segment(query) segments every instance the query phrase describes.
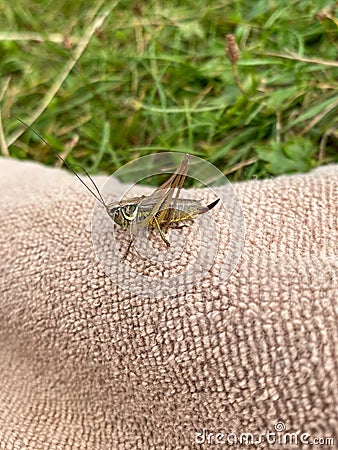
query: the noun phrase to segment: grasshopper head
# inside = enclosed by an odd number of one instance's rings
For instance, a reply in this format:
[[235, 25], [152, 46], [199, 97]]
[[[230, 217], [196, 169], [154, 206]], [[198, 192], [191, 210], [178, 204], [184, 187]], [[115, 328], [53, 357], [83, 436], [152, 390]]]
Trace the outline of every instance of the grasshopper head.
[[123, 229], [126, 229], [128, 225], [123, 213], [123, 208], [120, 204], [114, 205], [110, 204], [107, 208], [108, 215], [109, 215], [111, 219]]
[[134, 221], [136, 217], [137, 213], [137, 205], [133, 204], [129, 204], [121, 205], [120, 204], [114, 205], [110, 204], [107, 208], [108, 215], [112, 218], [113, 221], [119, 225], [122, 229], [126, 229], [129, 226], [130, 222]]

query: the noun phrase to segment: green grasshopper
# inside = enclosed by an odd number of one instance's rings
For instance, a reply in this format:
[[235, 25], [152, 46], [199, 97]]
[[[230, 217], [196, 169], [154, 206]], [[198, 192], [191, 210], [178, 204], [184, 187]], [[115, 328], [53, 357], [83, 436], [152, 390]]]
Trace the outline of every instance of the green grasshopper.
[[20, 119], [15, 118], [26, 127], [36, 134], [55, 154], [106, 210], [110, 218], [118, 225], [125, 230], [129, 228], [131, 236], [124, 258], [126, 258], [134, 241], [137, 228], [140, 227], [147, 230], [152, 229], [157, 229], [162, 239], [168, 247], [170, 243], [166, 238], [164, 234], [169, 228], [178, 222], [183, 222], [194, 218], [209, 211], [218, 204], [219, 199], [206, 206], [202, 206], [201, 201], [192, 199], [179, 198], [180, 193], [189, 169], [189, 161], [190, 155], [186, 154], [183, 160], [175, 172], [160, 186], [149, 196], [142, 196], [124, 199], [117, 203], [106, 203], [94, 181], [87, 171], [83, 167], [82, 169], [94, 186], [94, 191], [82, 180], [73, 167], [64, 160], [59, 154], [41, 135]]
[[152, 229], [157, 229], [162, 239], [168, 247], [170, 243], [163, 234], [171, 225], [181, 222], [192, 219], [211, 210], [219, 202], [219, 198], [207, 206], [202, 206], [201, 201], [192, 199], [179, 198], [180, 192], [184, 183], [189, 167], [189, 161], [190, 155], [186, 154], [182, 162], [175, 172], [159, 187], [150, 195], [124, 199], [117, 203], [111, 203], [106, 206], [107, 214], [123, 229], [130, 229], [131, 237], [127, 250], [124, 256], [127, 256], [133, 242], [137, 227]]

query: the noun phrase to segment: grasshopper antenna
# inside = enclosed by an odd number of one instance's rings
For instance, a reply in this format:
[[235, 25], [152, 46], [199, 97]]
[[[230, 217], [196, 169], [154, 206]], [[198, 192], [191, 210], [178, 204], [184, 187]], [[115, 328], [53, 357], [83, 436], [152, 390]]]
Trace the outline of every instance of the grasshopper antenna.
[[84, 167], [79, 166], [92, 183], [95, 189], [96, 193], [86, 184], [76, 172], [72, 166], [68, 163], [66, 161], [40, 134], [29, 125], [22, 120], [16, 116], [13, 117], [42, 140], [53, 152], [65, 165], [78, 179], [96, 199], [106, 208], [108, 208], [96, 184], [88, 172]]

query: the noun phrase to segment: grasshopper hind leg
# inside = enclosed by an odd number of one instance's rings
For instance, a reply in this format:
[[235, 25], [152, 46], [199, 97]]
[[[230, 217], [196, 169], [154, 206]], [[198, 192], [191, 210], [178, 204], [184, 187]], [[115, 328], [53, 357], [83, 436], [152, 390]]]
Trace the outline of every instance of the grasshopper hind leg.
[[158, 230], [162, 239], [165, 243], [167, 246], [168, 248], [171, 245], [169, 241], [166, 238], [163, 233], [163, 231], [162, 231], [158, 221], [156, 217], [154, 215], [154, 220], [156, 227]]

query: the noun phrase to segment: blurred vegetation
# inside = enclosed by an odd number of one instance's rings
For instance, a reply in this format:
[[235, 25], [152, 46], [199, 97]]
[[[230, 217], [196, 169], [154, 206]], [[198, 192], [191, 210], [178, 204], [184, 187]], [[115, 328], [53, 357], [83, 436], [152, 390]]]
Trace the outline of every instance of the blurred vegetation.
[[[337, 18], [335, 2], [320, 0], [314, 1], [259, 0], [254, 2], [197, 0], [136, 2], [130, 0], [89, 2], [85, 1], [13, 0], [0, 5], [0, 50], [1, 92], [0, 141], [2, 154], [22, 159], [32, 159], [56, 165], [56, 158], [33, 132], [23, 130], [14, 116], [23, 119], [46, 138], [71, 164], [81, 164], [91, 173], [112, 172], [130, 160], [153, 152], [170, 151], [188, 152], [206, 159], [218, 166], [230, 179], [239, 180], [289, 173], [306, 171], [318, 165], [338, 161], [338, 105]], [[225, 51], [225, 37], [232, 33], [240, 51], [236, 55], [236, 46]]]

